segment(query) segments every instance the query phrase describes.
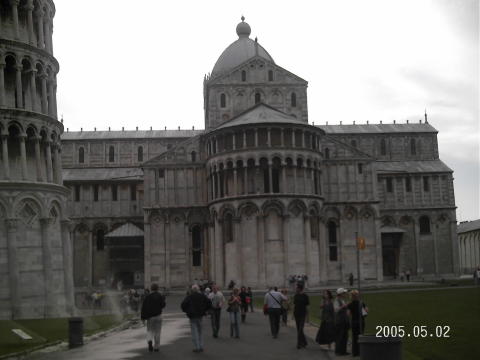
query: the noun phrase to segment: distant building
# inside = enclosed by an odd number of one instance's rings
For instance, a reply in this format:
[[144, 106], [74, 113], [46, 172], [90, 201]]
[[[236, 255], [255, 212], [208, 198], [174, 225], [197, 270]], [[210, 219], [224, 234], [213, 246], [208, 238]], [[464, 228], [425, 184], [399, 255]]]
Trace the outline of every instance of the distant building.
[[457, 231], [459, 249], [460, 267], [460, 271], [465, 274], [472, 274], [474, 270], [480, 265], [480, 220], [476, 220], [472, 221], [462, 222], [458, 224]]
[[211, 279], [224, 286], [230, 281], [260, 288], [270, 285], [284, 285], [290, 275], [307, 274], [310, 286], [345, 280], [350, 272], [356, 272], [355, 235], [366, 238], [366, 247], [361, 254], [362, 278], [379, 281], [392, 278], [408, 268], [414, 276], [429, 277], [452, 276], [458, 273], [455, 203], [452, 172], [439, 158], [436, 130], [426, 120], [401, 124], [333, 125], [312, 126], [308, 123], [307, 81], [276, 64], [268, 52], [255, 40], [250, 39], [250, 26], [242, 20], [237, 27], [238, 39], [225, 50], [204, 82], [205, 130], [96, 131], [68, 132], [61, 137], [64, 184], [70, 188], [69, 211], [73, 223], [75, 284], [79, 289], [104, 285], [147, 286], [153, 281], [167, 287], [182, 287], [197, 279]]

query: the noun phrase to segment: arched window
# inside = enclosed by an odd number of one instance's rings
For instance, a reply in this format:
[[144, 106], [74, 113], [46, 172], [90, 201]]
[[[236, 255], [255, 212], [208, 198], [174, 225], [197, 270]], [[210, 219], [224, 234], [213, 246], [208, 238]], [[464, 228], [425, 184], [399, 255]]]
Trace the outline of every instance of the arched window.
[[311, 213], [310, 220], [310, 226], [311, 238], [314, 239], [318, 239], [318, 228], [319, 224], [318, 217], [313, 213]]
[[242, 70], [241, 74], [241, 78], [242, 82], [245, 82], [246, 80], [246, 71], [244, 70]]
[[98, 202], [99, 200], [99, 186], [98, 184], [94, 184], [94, 189], [93, 187], [94, 195], [94, 202]]
[[203, 246], [202, 241], [201, 230], [200, 226], [197, 225], [192, 228], [192, 266], [202, 266], [202, 250]]
[[137, 154], [137, 158], [138, 162], [143, 162], [143, 148], [144, 147], [140, 146], [138, 148]]
[[220, 96], [220, 106], [221, 108], [225, 108], [226, 106], [226, 96], [223, 92]]
[[416, 155], [416, 143], [415, 139], [411, 139], [410, 141], [410, 145], [411, 155]]
[[115, 153], [114, 146], [110, 146], [109, 149], [108, 156], [109, 162], [114, 162], [115, 158]]
[[80, 147], [78, 151], [78, 162], [79, 164], [83, 164], [85, 160], [84, 153], [84, 148], [82, 147]]
[[329, 148], [325, 148], [325, 159], [329, 159], [330, 157], [330, 152]]
[[381, 139], [380, 148], [380, 154], [383, 156], [387, 154], [387, 150], [386, 141], [385, 139]]
[[293, 92], [291, 95], [291, 107], [296, 107], [297, 105], [297, 100], [296, 93]]
[[96, 247], [97, 251], [103, 251], [104, 249], [105, 244], [104, 237], [105, 234], [104, 230], [100, 229], [96, 231]]
[[351, 146], [355, 148], [357, 148], [357, 144], [356, 140], [352, 139], [354, 140], [351, 140]]
[[430, 226], [430, 221], [428, 216], [421, 216], [419, 220], [420, 234], [429, 234], [431, 233]]
[[269, 70], [268, 73], [268, 81], [273, 81], [274, 79], [274, 74], [272, 70]]
[[196, 153], [197, 152], [193, 151], [191, 153], [191, 161], [194, 162], [196, 161]]
[[329, 255], [329, 260], [332, 261], [337, 261], [338, 259], [337, 237], [337, 227], [334, 221], [329, 221], [327, 227], [328, 225], [328, 233]]
[[257, 104], [261, 102], [261, 95], [258, 91], [256, 94], [255, 92], [255, 104]]
[[232, 214], [226, 214], [224, 220], [223, 228], [224, 236], [224, 242], [227, 243], [232, 242], [234, 241], [233, 226], [233, 218]]

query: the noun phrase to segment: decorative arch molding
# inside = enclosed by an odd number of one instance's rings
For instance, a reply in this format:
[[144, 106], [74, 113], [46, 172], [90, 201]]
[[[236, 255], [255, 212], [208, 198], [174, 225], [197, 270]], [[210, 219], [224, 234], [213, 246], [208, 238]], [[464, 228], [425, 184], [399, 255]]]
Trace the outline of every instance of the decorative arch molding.
[[447, 213], [440, 213], [435, 220], [437, 224], [444, 224], [446, 222], [450, 222], [451, 218]]
[[23, 192], [14, 199], [12, 209], [13, 207], [13, 215], [17, 217], [19, 212], [21, 211], [25, 201], [32, 203], [38, 213], [38, 217], [43, 218], [49, 216], [46, 212], [47, 207], [43, 199], [35, 193]]
[[353, 220], [357, 218], [358, 214], [358, 213], [357, 209], [353, 206], [345, 206], [344, 213], [344, 218], [348, 220]]
[[285, 207], [283, 203], [281, 201], [272, 199], [273, 200], [267, 200], [262, 206], [262, 213], [265, 217], [266, 216], [272, 211], [276, 212], [279, 216], [283, 216], [285, 213]]
[[336, 219], [336, 221], [339, 221], [341, 214], [340, 210], [336, 207], [332, 206], [330, 206], [324, 209], [324, 215], [325, 219]]
[[414, 221], [414, 220], [411, 216], [407, 215], [405, 215], [400, 218], [399, 223], [400, 226], [407, 226], [411, 225]]
[[227, 213], [232, 215], [234, 217], [236, 216], [236, 212], [234, 207], [230, 204], [223, 204], [220, 208], [218, 212], [219, 216], [219, 218], [224, 219]]
[[396, 222], [394, 217], [389, 215], [385, 215], [381, 217], [381, 227], [392, 226], [396, 226]]
[[288, 212], [294, 216], [297, 217], [301, 215], [305, 215], [307, 212], [307, 207], [303, 201], [296, 199], [291, 201], [288, 207]]
[[368, 220], [372, 218], [373, 217], [374, 219], [378, 217], [378, 214], [376, 210], [372, 206], [366, 205], [362, 207], [359, 212], [359, 217], [365, 220]]
[[87, 224], [85, 223], [80, 223], [76, 225], [73, 230], [74, 233], [83, 234], [90, 232], [90, 230]]
[[106, 232], [108, 231], [108, 227], [105, 223], [101, 222], [98, 222], [94, 224], [92, 228], [92, 230], [95, 234], [98, 230], [104, 230]]
[[245, 202], [240, 204], [238, 208], [238, 212], [239, 216], [243, 216], [250, 217], [259, 213], [260, 213], [260, 211], [258, 207], [255, 203], [251, 202]]

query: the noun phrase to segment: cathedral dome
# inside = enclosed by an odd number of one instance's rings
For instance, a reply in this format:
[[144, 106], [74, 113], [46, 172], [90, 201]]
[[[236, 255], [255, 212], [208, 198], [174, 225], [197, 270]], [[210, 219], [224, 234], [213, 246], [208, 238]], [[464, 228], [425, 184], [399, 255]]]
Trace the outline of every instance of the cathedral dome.
[[229, 71], [251, 58], [255, 56], [259, 56], [269, 61], [274, 62], [274, 61], [267, 51], [256, 41], [249, 38], [251, 31], [249, 24], [243, 21], [245, 19], [242, 15], [242, 21], [237, 25], [236, 30], [239, 39], [234, 42], [223, 51], [216, 63], [212, 71], [212, 75], [218, 75]]

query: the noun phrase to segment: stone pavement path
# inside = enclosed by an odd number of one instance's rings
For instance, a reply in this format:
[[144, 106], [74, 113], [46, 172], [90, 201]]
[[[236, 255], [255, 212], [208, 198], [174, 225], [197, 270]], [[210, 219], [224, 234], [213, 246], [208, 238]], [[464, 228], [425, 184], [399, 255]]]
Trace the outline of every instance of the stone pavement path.
[[188, 319], [179, 311], [182, 298], [178, 296], [168, 296], [167, 301], [167, 307], [163, 317], [164, 321], [162, 329], [160, 352], [156, 353], [148, 353], [145, 338], [145, 327], [123, 330], [93, 341], [78, 349], [31, 355], [27, 359], [44, 360], [79, 360], [162, 359], [207, 359], [211, 360], [238, 359], [245, 360], [250, 359], [273, 360], [302, 359], [329, 360], [334, 359], [333, 353], [323, 350], [310, 339], [308, 349], [296, 350], [296, 330], [291, 327], [282, 327], [278, 339], [274, 339], [270, 336], [268, 320], [261, 312], [248, 313], [246, 323], [240, 326], [240, 339], [232, 339], [229, 335], [229, 326], [227, 313], [222, 310], [222, 321], [219, 339], [213, 339], [209, 319], [208, 317], [203, 319], [204, 343], [205, 352], [201, 353], [193, 353]]

